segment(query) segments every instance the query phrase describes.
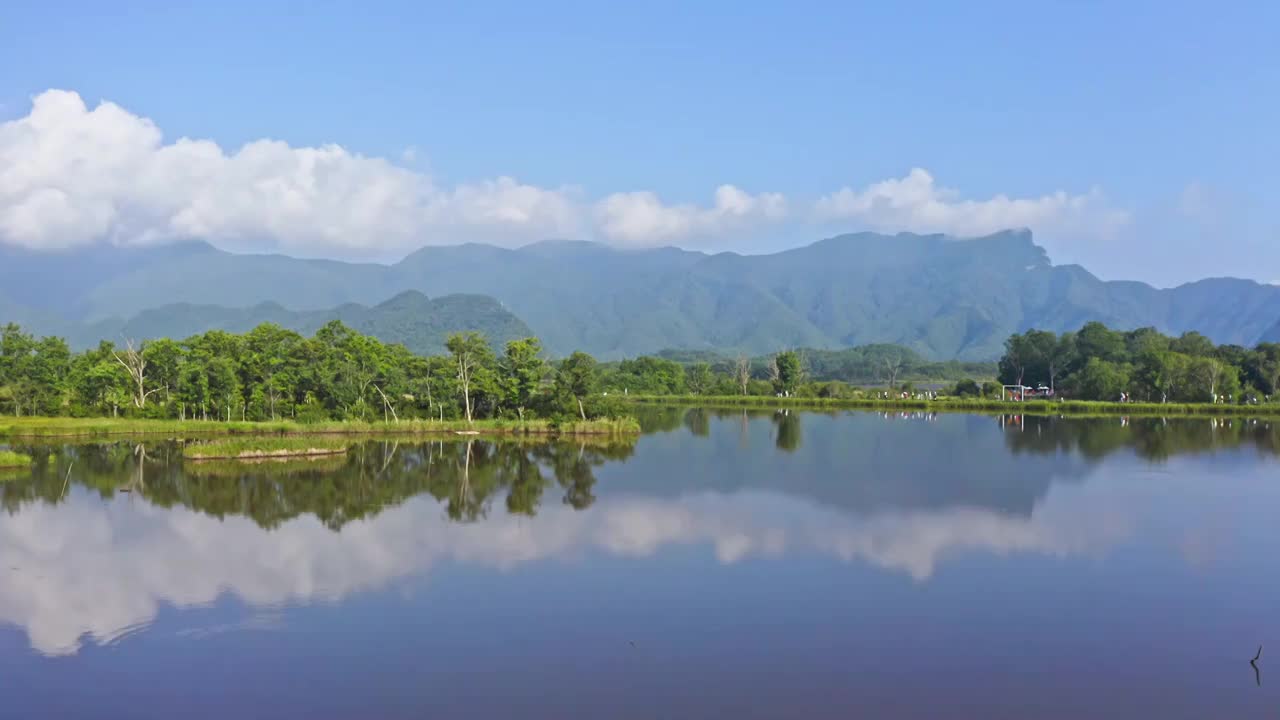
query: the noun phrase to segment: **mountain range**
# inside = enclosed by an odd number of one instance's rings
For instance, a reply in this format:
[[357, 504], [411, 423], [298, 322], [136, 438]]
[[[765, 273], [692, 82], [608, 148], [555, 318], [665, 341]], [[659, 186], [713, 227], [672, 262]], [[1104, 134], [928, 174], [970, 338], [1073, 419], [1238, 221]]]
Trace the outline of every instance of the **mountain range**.
[[[988, 360], [1000, 355], [1005, 337], [1032, 327], [1065, 332], [1094, 319], [1120, 329], [1148, 326], [1173, 334], [1195, 329], [1219, 343], [1251, 344], [1280, 338], [1280, 287], [1231, 278], [1206, 279], [1165, 290], [1130, 281], [1103, 281], [1078, 265], [1054, 265], [1028, 231], [1008, 231], [969, 240], [937, 235], [859, 233], [835, 237], [769, 255], [711, 254], [673, 248], [625, 250], [587, 242], [549, 241], [514, 249], [475, 244], [426, 247], [391, 265], [230, 253], [199, 242], [159, 247], [116, 247], [104, 244], [65, 252], [38, 252], [0, 245], [0, 322], [12, 319], [40, 333], [59, 332], [83, 341], [95, 335], [111, 338], [123, 332], [182, 336], [213, 327], [241, 330], [267, 319], [305, 331], [329, 319], [370, 318], [389, 300], [396, 322], [380, 330], [384, 335], [419, 334], [415, 349], [435, 348], [443, 332], [492, 323], [503, 332], [523, 332], [524, 324], [557, 356], [581, 349], [608, 360], [672, 348], [762, 354], [784, 347], [840, 348], [875, 343], [904, 345], [931, 359]], [[403, 296], [409, 290], [435, 297]]]
[[534, 335], [530, 328], [490, 296], [455, 294], [430, 299], [418, 291], [405, 291], [373, 307], [352, 303], [324, 310], [292, 311], [274, 302], [265, 302], [246, 308], [176, 303], [141, 312], [124, 322], [114, 318], [85, 323], [43, 319], [54, 327], [33, 326], [41, 334], [56, 334], [66, 337], [73, 348], [87, 348], [104, 339], [119, 341], [123, 338], [140, 340], [163, 337], [182, 338], [216, 329], [243, 334], [263, 323], [273, 323], [309, 336], [331, 320], [339, 320], [357, 331], [383, 340], [402, 344], [417, 354], [443, 354], [447, 337], [451, 332], [474, 331], [484, 334], [497, 349], [508, 341]]

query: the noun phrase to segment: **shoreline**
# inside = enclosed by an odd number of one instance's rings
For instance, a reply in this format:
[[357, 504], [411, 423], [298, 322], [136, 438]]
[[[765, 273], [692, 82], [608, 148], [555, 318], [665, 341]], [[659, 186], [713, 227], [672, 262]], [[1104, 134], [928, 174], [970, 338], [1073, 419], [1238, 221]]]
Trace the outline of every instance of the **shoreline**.
[[192, 421], [98, 418], [81, 419], [40, 417], [0, 419], [0, 437], [49, 439], [66, 438], [158, 435], [171, 436], [340, 436], [432, 436], [436, 435], [569, 437], [582, 436], [604, 436], [627, 437], [640, 434], [640, 426], [633, 418], [575, 421], [557, 425], [550, 421], [538, 420], [529, 421], [483, 420], [468, 424], [464, 421], [431, 421], [415, 420], [399, 422], [330, 422], [308, 425], [285, 421]]
[[921, 410], [956, 413], [991, 414], [1101, 416], [1198, 417], [1280, 417], [1280, 403], [1249, 405], [1194, 403], [1129, 403], [1067, 400], [1063, 401], [1030, 400], [1022, 401], [941, 399], [935, 400], [859, 398], [850, 399], [750, 396], [647, 396], [633, 395], [625, 398], [624, 402], [641, 406], [702, 407], [718, 409], [735, 408], [822, 410]]

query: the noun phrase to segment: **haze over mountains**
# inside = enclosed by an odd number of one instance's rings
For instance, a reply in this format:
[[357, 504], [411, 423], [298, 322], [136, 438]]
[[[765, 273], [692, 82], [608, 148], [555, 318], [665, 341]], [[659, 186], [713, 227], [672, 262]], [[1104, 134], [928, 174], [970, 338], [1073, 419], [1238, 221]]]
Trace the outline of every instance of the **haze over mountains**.
[[581, 349], [608, 360], [674, 348], [762, 354], [784, 347], [838, 348], [871, 343], [900, 343], [934, 359], [984, 360], [998, 357], [1006, 336], [1032, 327], [1065, 332], [1095, 319], [1117, 328], [1152, 326], [1168, 334], [1197, 329], [1217, 342], [1247, 345], [1280, 338], [1280, 287], [1235, 279], [1208, 279], [1165, 290], [1134, 282], [1100, 280], [1079, 266], [1054, 266], [1027, 231], [1010, 231], [963, 241], [940, 235], [847, 234], [771, 255], [708, 254], [672, 248], [621, 250], [587, 242], [543, 242], [513, 250], [476, 244], [425, 247], [392, 266], [298, 259], [277, 255], [236, 255], [200, 243], [148, 248], [93, 247], [64, 253], [45, 253], [0, 246], [0, 322], [14, 320], [41, 334], [62, 334], [81, 346], [100, 338], [182, 336], [213, 328], [243, 330], [268, 320], [308, 333], [333, 317], [421, 352], [433, 351], [450, 330], [479, 329], [505, 338], [531, 331], [557, 356]]

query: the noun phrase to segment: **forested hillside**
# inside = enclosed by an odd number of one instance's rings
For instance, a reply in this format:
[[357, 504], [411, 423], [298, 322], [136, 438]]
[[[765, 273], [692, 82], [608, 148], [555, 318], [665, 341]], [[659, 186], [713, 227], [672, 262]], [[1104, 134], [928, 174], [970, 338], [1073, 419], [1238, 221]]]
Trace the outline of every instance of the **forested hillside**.
[[[73, 349], [92, 348], [104, 339], [116, 342], [165, 338], [180, 339], [214, 330], [244, 333], [264, 323], [270, 323], [305, 334], [312, 334], [330, 321], [337, 320], [358, 331], [372, 336], [384, 342], [401, 344], [417, 355], [443, 353], [447, 334], [455, 332], [480, 332], [499, 347], [507, 341], [532, 335], [530, 328], [493, 298], [479, 295], [453, 295], [431, 298], [415, 291], [406, 291], [373, 307], [350, 303], [324, 310], [292, 311], [275, 302], [266, 302], [245, 308], [177, 303], [142, 312], [127, 321], [111, 318], [89, 323], [72, 322], [29, 312], [10, 312], [10, 321], [26, 327], [39, 328], [42, 333], [64, 337]], [[6, 308], [0, 304], [0, 317]]]
[[89, 347], [104, 338], [183, 338], [216, 329], [242, 334], [267, 321], [309, 336], [328, 323], [337, 319], [358, 332], [370, 335], [384, 342], [401, 344], [415, 354], [426, 355], [444, 352], [446, 337], [453, 332], [480, 332], [498, 347], [510, 340], [531, 336], [533, 332], [527, 325], [492, 298], [478, 295], [453, 295], [431, 298], [414, 291], [407, 291], [373, 307], [351, 303], [327, 310], [291, 311], [276, 303], [264, 303], [244, 309], [181, 304], [141, 312], [110, 335], [104, 331], [104, 323], [98, 323], [80, 331], [76, 346]]
[[355, 303], [372, 306], [409, 289], [433, 296], [463, 293], [489, 295], [529, 325], [555, 355], [583, 349], [605, 359], [620, 359], [672, 348], [761, 355], [785, 346], [830, 349], [879, 344], [902, 345], [931, 360], [993, 360], [1002, 354], [1005, 337], [1034, 327], [1064, 333], [1093, 320], [1121, 330], [1149, 326], [1173, 335], [1195, 329], [1216, 342], [1249, 346], [1280, 333], [1280, 287], [1233, 279], [1213, 279], [1161, 290], [1136, 282], [1102, 281], [1079, 266], [1055, 266], [1025, 230], [961, 240], [939, 235], [844, 235], [773, 255], [708, 254], [674, 249], [621, 250], [584, 242], [545, 242], [513, 250], [475, 244], [424, 248], [391, 265], [295, 259], [277, 255], [234, 255], [200, 244], [134, 249], [97, 246], [74, 252], [48, 254], [0, 247], [0, 307], [40, 332], [64, 332], [50, 317], [79, 322], [124, 318], [174, 303], [248, 310], [267, 302], [301, 313]]

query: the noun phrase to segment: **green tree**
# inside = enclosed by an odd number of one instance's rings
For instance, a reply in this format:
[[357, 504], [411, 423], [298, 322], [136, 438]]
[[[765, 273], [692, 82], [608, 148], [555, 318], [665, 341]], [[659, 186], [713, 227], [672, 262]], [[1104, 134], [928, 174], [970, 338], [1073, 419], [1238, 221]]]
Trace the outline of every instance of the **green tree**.
[[777, 353], [773, 358], [771, 372], [775, 393], [790, 397], [803, 381], [803, 367], [800, 355], [797, 351], [790, 350]]
[[1238, 371], [1207, 355], [1200, 355], [1190, 359], [1186, 366], [1191, 383], [1185, 398], [1190, 401], [1206, 402], [1215, 401], [1223, 392], [1224, 387], [1239, 388]]
[[1086, 363], [1091, 359], [1096, 359], [1113, 362], [1121, 362], [1125, 359], [1126, 351], [1124, 338], [1121, 334], [1110, 329], [1098, 322], [1089, 322], [1083, 326], [1076, 336], [1076, 348], [1081, 361]]
[[677, 362], [663, 358], [648, 356], [642, 356], [634, 359], [621, 361], [608, 381], [608, 389], [633, 393], [659, 395], [674, 395], [683, 394], [686, 390], [684, 368]]
[[1128, 366], [1123, 366], [1092, 356], [1076, 376], [1076, 394], [1083, 399], [1117, 401], [1121, 393], [1127, 391], [1130, 381]]
[[38, 341], [27, 365], [28, 401], [34, 413], [41, 415], [55, 415], [60, 412], [66, 392], [65, 383], [71, 369], [71, 352], [65, 341], [57, 337], [45, 337]]
[[[1148, 350], [1140, 356], [1136, 370], [1136, 379], [1142, 386], [1149, 401], [1167, 402], [1170, 396], [1175, 393], [1180, 380], [1184, 377], [1187, 358], [1183, 355], [1165, 350]], [[1154, 344], [1147, 347], [1158, 347]], [[1174, 399], [1178, 399], [1175, 394]]]
[[22, 416], [24, 407], [29, 407], [32, 393], [30, 367], [35, 349], [35, 340], [30, 334], [26, 333], [16, 324], [8, 323], [0, 332], [0, 386], [4, 391], [3, 397], [9, 401], [14, 416]]
[[180, 343], [170, 339], [158, 339], [147, 343], [143, 350], [143, 355], [147, 365], [146, 382], [158, 392], [163, 403], [167, 406], [178, 385], [184, 354]]
[[575, 352], [560, 363], [557, 375], [557, 384], [562, 392], [575, 400], [582, 420], [588, 419], [582, 399], [592, 393], [596, 382], [596, 362], [594, 358], [584, 352]]
[[1025, 384], [1029, 370], [1043, 363], [1042, 350], [1034, 340], [1030, 333], [1011, 335], [1005, 342], [1005, 352], [999, 362], [999, 379], [1002, 384], [1009, 385], [1015, 384], [1020, 386]]
[[462, 395], [464, 414], [468, 424], [473, 423], [472, 389], [478, 378], [492, 362], [492, 352], [485, 338], [476, 332], [450, 334], [446, 342], [446, 347], [452, 355], [459, 389]]
[[1125, 334], [1125, 342], [1127, 355], [1131, 358], [1137, 358], [1149, 353], [1165, 352], [1170, 350], [1170, 338], [1162, 334], [1152, 327], [1145, 327], [1136, 329]]
[[1215, 347], [1212, 341], [1198, 332], [1190, 331], [1171, 341], [1169, 350], [1193, 357], [1211, 357], [1214, 353]]
[[707, 392], [712, 386], [714, 379], [710, 365], [705, 362], [700, 362], [686, 367], [686, 386], [691, 393], [697, 395], [701, 395]]
[[523, 420], [525, 410], [533, 403], [541, 388], [546, 372], [546, 362], [542, 359], [540, 342], [535, 337], [509, 341], [506, 345], [502, 366], [503, 377], [508, 404], [515, 408], [519, 417]]

